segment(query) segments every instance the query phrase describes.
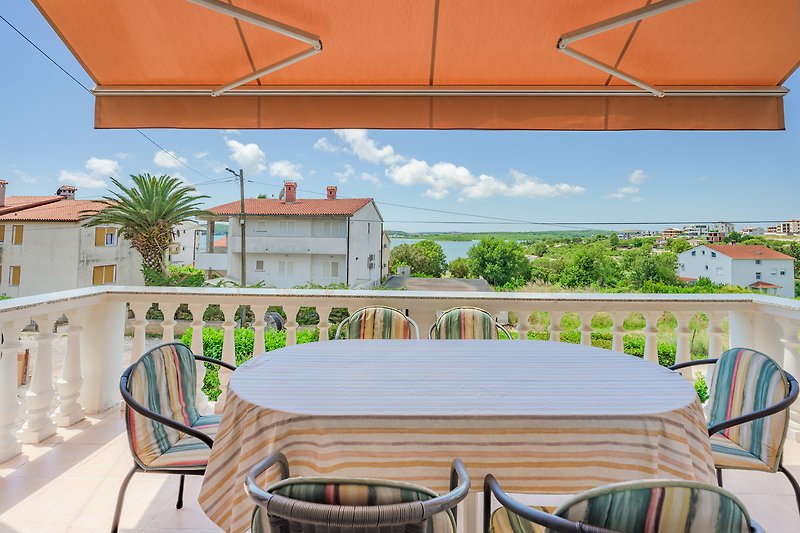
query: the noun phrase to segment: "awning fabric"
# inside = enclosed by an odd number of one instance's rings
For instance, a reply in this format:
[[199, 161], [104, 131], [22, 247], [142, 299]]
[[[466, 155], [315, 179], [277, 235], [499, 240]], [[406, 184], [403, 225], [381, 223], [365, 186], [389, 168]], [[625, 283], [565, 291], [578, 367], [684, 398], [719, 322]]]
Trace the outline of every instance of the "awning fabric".
[[186, 0], [33, 0], [96, 84], [96, 128], [166, 127], [173, 128], [338, 128], [588, 130], [673, 129], [685, 130], [784, 129], [782, 85], [800, 63], [800, 2], [796, 0], [759, 0], [700, 0], [575, 41], [569, 47], [667, 93], [660, 98], [557, 50], [562, 35], [657, 3], [650, 0], [404, 0], [230, 0], [224, 3], [320, 37], [321, 52], [213, 97], [210, 91], [308, 49], [308, 44]]

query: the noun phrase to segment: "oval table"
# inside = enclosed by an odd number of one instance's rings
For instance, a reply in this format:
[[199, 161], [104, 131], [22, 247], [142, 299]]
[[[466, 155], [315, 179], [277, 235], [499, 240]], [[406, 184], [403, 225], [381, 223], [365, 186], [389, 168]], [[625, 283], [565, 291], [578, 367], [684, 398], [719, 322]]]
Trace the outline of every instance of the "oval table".
[[715, 483], [714, 472], [704, 416], [693, 387], [677, 373], [635, 357], [589, 346], [540, 341], [454, 340], [351, 341], [314, 342], [285, 348], [250, 359], [233, 373], [224, 410], [198, 500], [208, 516], [226, 531], [246, 531], [253, 506], [243, 490], [244, 478], [254, 463], [277, 450], [287, 455], [293, 475], [324, 475], [389, 478], [424, 485], [438, 491], [447, 491], [450, 462], [457, 457], [463, 460], [478, 492], [485, 474], [492, 472], [509, 492], [573, 493], [613, 482], [645, 478], [676, 478]]

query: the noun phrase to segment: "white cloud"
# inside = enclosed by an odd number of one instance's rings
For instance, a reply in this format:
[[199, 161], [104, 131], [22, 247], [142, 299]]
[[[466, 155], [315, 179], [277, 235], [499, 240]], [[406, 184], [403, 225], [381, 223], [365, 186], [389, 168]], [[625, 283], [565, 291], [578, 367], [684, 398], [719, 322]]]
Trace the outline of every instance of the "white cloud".
[[58, 181], [64, 183], [82, 188], [96, 189], [107, 188], [108, 184], [105, 180], [106, 177], [118, 177], [121, 168], [117, 160], [92, 157], [86, 161], [84, 165], [88, 172], [60, 169]]
[[385, 145], [379, 148], [375, 141], [369, 138], [368, 131], [364, 129], [342, 129], [333, 131], [339, 138], [347, 143], [351, 151], [361, 160], [376, 164], [381, 163], [388, 165], [399, 163], [405, 159], [395, 152], [394, 148], [390, 145]]
[[314, 143], [313, 148], [319, 151], [331, 153], [338, 152], [339, 148], [331, 143], [326, 137], [322, 137]]
[[127, 153], [123, 152], [118, 152], [114, 154], [114, 157], [120, 160], [125, 160], [129, 159], [133, 157], [132, 154]]
[[39, 182], [39, 178], [28, 174], [20, 170], [14, 169], [13, 171], [14, 175], [24, 183], [30, 184], [34, 184]]
[[640, 203], [644, 201], [644, 198], [640, 196], [636, 196], [631, 198], [631, 202], [636, 203]]
[[284, 160], [269, 163], [269, 172], [271, 176], [284, 179], [297, 180], [304, 180], [303, 176], [301, 172], [302, 168], [302, 164], [292, 162]]
[[247, 175], [257, 175], [264, 171], [267, 167], [265, 160], [265, 154], [258, 145], [254, 143], [244, 144], [240, 142], [226, 137], [225, 142], [231, 152], [231, 159], [239, 164], [240, 167], [244, 170]]
[[193, 153], [193, 157], [196, 159], [204, 159], [208, 154], [208, 152], [206, 151], [201, 151]]
[[153, 162], [160, 167], [171, 169], [182, 168], [189, 163], [184, 157], [179, 156], [174, 152], [168, 152], [163, 150], [159, 150], [154, 154]]
[[486, 198], [492, 196], [505, 196], [535, 198], [552, 198], [585, 193], [585, 187], [567, 184], [562, 182], [553, 184], [543, 182], [539, 177], [533, 177], [512, 169], [510, 173], [513, 179], [513, 183], [509, 184], [491, 176], [483, 175], [479, 176], [477, 184], [465, 188], [462, 194], [462, 198]]
[[98, 189], [107, 188], [107, 184], [103, 179], [92, 176], [84, 172], [76, 171], [70, 171], [61, 169], [59, 175], [58, 181], [79, 187], [94, 189]]
[[228, 129], [223, 131], [227, 134], [238, 135], [242, 133], [238, 130], [234, 129]]
[[120, 164], [115, 160], [92, 157], [86, 161], [85, 166], [93, 175], [106, 177], [107, 176], [117, 176], [120, 170]]
[[356, 173], [354, 168], [350, 164], [345, 164], [343, 170], [339, 172], [335, 172], [334, 174], [337, 178], [340, 183], [346, 183], [350, 178], [354, 177]]
[[645, 172], [641, 169], [637, 169], [630, 174], [628, 178], [629, 183], [638, 185], [643, 183], [649, 179], [649, 176], [645, 174]]

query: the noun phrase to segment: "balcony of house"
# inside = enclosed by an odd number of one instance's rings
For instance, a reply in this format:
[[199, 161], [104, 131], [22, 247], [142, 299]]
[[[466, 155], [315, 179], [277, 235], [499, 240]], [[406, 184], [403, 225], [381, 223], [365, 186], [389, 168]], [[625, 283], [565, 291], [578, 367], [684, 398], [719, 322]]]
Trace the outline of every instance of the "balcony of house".
[[[290, 236], [255, 236], [247, 235], [246, 240], [247, 253], [256, 254], [272, 253], [289, 254], [342, 255], [347, 254], [347, 237]], [[237, 236], [229, 236], [229, 245], [233, 253], [241, 253], [241, 238]]]
[[[263, 318], [269, 306], [281, 307], [286, 316], [286, 345], [306, 339], [308, 330], [318, 330], [320, 342], [329, 342], [331, 310], [378, 304], [401, 309], [417, 322], [423, 337], [441, 310], [460, 305], [480, 306], [495, 315], [511, 315], [513, 343], [534, 339], [602, 346], [623, 353], [629, 335], [643, 339], [643, 359], [658, 365], [665, 322], [674, 324], [667, 333], [676, 340], [675, 360], [682, 363], [698, 356], [691, 343], [697, 314], [703, 312], [708, 355], [717, 356], [731, 346], [748, 346], [773, 356], [789, 373], [800, 375], [800, 302], [755, 294], [704, 295], [466, 293], [397, 291], [204, 289], [131, 287], [95, 287], [0, 302], [0, 327], [3, 337], [0, 365], [0, 531], [108, 531], [118, 488], [132, 463], [120, 402], [119, 384], [122, 370], [151, 346], [179, 339], [176, 317], [190, 316], [191, 351], [203, 354], [202, 330], [211, 305], [222, 320], [222, 360], [235, 363], [236, 312], [240, 305], [247, 305], [255, 318], [249, 325], [258, 340], [269, 327]], [[120, 522], [123, 531], [219, 531], [196, 502], [202, 479], [187, 475], [184, 509], [175, 510], [178, 476], [141, 475], [133, 478]], [[800, 521], [791, 488], [783, 476], [756, 472], [726, 471], [725, 486], [741, 498], [755, 519], [768, 531], [796, 531]], [[800, 476], [800, 405], [793, 406], [783, 463]], [[233, 374], [223, 370], [218, 374], [222, 392], [216, 402], [200, 401], [204, 409], [221, 411], [226, 401], [225, 389]], [[28, 383], [18, 387], [20, 354], [30, 353]], [[303, 309], [311, 307], [320, 316], [318, 325], [300, 325]], [[254, 357], [262, 357], [268, 347], [255, 342]], [[156, 322], [160, 335], [146, 334]], [[567, 331], [567, 322], [578, 323], [577, 330]], [[205, 367], [198, 365], [202, 385]], [[161, 314], [149, 311], [156, 303]], [[31, 319], [39, 328], [30, 332]], [[466, 506], [462, 513], [478, 512]], [[687, 379], [698, 379], [698, 375], [685, 374]], [[198, 398], [206, 399], [198, 387]]]

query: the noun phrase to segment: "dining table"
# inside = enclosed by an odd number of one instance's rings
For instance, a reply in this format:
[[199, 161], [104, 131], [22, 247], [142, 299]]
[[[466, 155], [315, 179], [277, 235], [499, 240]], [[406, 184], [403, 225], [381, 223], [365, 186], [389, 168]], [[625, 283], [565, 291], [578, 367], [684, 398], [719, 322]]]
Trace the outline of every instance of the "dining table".
[[644, 478], [670, 478], [715, 483], [715, 474], [703, 410], [691, 383], [679, 374], [637, 357], [591, 346], [543, 341], [473, 340], [345, 340], [307, 343], [279, 349], [252, 358], [231, 374], [226, 402], [199, 496], [200, 505], [208, 516], [225, 531], [238, 532], [249, 529], [253, 506], [244, 490], [244, 480], [252, 466], [272, 452], [280, 451], [287, 457], [293, 476], [326, 476], [393, 479], [423, 485], [440, 492], [448, 490], [450, 464], [457, 457], [463, 461], [472, 480], [472, 491], [481, 491], [484, 476], [492, 472], [508, 492], [570, 494], [611, 483]]

